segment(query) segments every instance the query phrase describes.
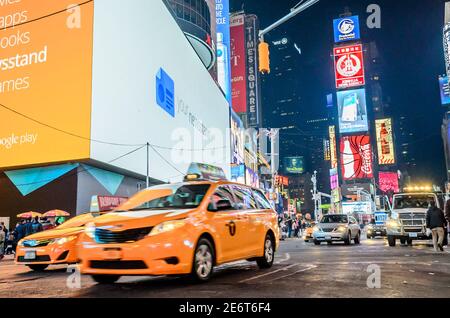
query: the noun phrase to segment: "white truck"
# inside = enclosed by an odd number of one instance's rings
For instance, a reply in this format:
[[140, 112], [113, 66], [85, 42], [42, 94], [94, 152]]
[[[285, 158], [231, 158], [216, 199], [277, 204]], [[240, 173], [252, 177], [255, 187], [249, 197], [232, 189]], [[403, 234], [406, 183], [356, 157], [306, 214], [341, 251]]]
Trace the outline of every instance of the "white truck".
[[401, 243], [411, 245], [414, 240], [427, 240], [431, 237], [427, 234], [426, 223], [426, 215], [430, 201], [434, 201], [439, 208], [443, 208], [443, 203], [438, 194], [434, 193], [402, 193], [394, 195], [392, 209], [388, 220], [386, 224], [387, 235], [389, 246], [393, 247], [396, 245], [396, 241], [399, 239]]

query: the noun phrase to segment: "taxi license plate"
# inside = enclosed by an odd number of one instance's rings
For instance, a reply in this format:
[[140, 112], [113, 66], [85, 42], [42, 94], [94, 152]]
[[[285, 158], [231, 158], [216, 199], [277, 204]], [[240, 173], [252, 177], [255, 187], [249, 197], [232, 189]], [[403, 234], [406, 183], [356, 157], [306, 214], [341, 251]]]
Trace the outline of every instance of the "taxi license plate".
[[377, 231], [376, 234], [381, 234], [381, 232], [379, 231]]
[[412, 238], [417, 238], [418, 237], [418, 233], [409, 233], [409, 237]]
[[34, 251], [26, 251], [25, 254], [24, 259], [27, 260], [35, 260], [36, 258], [36, 252]]
[[332, 237], [330, 236], [325, 237], [326, 240], [332, 240]]
[[107, 260], [118, 260], [122, 259], [122, 251], [119, 249], [112, 249], [110, 250], [105, 250], [103, 254], [103, 258]]

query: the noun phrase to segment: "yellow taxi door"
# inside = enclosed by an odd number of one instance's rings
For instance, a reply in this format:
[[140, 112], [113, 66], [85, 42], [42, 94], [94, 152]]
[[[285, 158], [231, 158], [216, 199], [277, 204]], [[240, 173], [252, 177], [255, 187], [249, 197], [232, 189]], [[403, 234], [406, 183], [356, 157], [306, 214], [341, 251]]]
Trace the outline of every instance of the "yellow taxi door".
[[260, 242], [264, 240], [264, 234], [262, 234], [262, 215], [260, 210], [259, 210], [251, 189], [245, 186], [236, 185], [232, 185], [232, 189], [239, 207], [240, 208], [239, 217], [242, 221], [243, 225], [242, 226], [245, 232], [242, 241], [241, 249], [242, 251], [242, 257], [247, 258], [257, 256], [256, 254], [260, 248]]
[[220, 186], [215, 191], [211, 199], [212, 202], [217, 205], [219, 201], [228, 200], [232, 203], [233, 207], [229, 209], [222, 210], [219, 206], [217, 211], [209, 211], [212, 213], [211, 224], [219, 238], [218, 241], [217, 259], [219, 263], [240, 259], [244, 253], [242, 247], [243, 239], [245, 236], [246, 221], [242, 217], [241, 211], [235, 207], [235, 200], [231, 190], [228, 186]]

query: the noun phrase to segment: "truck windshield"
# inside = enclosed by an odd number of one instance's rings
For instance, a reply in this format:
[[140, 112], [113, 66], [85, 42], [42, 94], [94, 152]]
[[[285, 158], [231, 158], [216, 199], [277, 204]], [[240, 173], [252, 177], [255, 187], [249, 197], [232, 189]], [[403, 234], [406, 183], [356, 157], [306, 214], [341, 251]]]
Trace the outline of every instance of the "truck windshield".
[[399, 209], [418, 208], [427, 209], [429, 206], [429, 202], [431, 201], [435, 201], [435, 196], [431, 194], [428, 195], [424, 194], [422, 195], [412, 195], [396, 196], [394, 199], [394, 209]]

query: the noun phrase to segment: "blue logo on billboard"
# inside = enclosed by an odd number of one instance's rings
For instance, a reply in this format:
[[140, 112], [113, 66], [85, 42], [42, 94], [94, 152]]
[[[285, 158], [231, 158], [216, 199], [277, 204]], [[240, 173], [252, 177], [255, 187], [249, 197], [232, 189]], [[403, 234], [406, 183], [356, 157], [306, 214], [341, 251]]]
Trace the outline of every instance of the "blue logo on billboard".
[[173, 80], [161, 67], [156, 76], [156, 100], [157, 104], [169, 114], [173, 117], [175, 117], [175, 85]]
[[353, 17], [348, 17], [334, 20], [334, 30], [335, 42], [342, 42], [356, 40], [360, 39], [360, 35], [359, 16], [351, 16]]

